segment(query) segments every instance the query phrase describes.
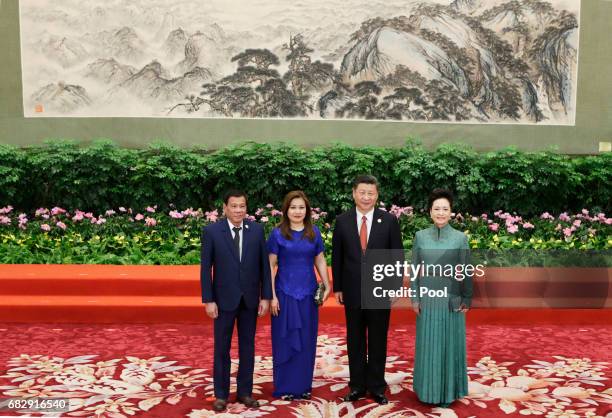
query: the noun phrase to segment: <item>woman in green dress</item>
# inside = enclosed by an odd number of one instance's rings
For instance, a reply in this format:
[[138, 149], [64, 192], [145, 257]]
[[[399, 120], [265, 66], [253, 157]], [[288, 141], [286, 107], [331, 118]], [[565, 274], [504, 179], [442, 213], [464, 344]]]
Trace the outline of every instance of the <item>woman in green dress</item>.
[[453, 201], [452, 192], [442, 189], [435, 189], [429, 197], [428, 206], [433, 223], [431, 227], [417, 232], [414, 239], [412, 253], [412, 264], [420, 270], [411, 284], [413, 309], [417, 313], [414, 375], [413, 387], [416, 394], [422, 402], [447, 407], [455, 400], [468, 394], [465, 315], [471, 305], [472, 289], [472, 267], [467, 268], [469, 261], [469, 249], [467, 237], [463, 232], [456, 230], [449, 225]]

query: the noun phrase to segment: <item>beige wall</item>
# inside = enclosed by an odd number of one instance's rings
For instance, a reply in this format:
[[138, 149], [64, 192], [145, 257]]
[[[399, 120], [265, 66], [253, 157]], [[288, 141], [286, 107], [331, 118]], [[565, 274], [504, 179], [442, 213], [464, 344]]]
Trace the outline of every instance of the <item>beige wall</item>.
[[612, 44], [611, 40], [612, 0], [582, 0], [580, 31], [579, 70], [576, 126], [479, 125], [391, 122], [230, 120], [133, 118], [23, 118], [20, 67], [18, 0], [1, 0], [0, 5], [0, 49], [2, 56], [0, 67], [0, 143], [18, 144], [22, 145], [39, 143], [46, 138], [70, 138], [85, 140], [104, 137], [114, 139], [124, 146], [139, 147], [156, 139], [163, 139], [182, 146], [198, 145], [215, 148], [243, 140], [271, 141], [286, 140], [309, 146], [337, 141], [353, 144], [400, 145], [409, 137], [415, 137], [431, 147], [443, 142], [459, 141], [470, 144], [479, 150], [493, 150], [509, 145], [515, 145], [524, 150], [538, 150], [556, 146], [560, 151], [574, 154], [597, 153], [599, 141], [612, 141]]

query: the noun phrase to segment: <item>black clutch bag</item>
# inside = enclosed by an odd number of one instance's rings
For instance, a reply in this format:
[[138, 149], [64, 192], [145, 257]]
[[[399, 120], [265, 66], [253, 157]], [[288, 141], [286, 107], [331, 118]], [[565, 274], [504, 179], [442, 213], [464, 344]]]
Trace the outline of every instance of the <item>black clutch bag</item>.
[[322, 305], [324, 301], [323, 299], [325, 290], [325, 286], [323, 282], [319, 282], [314, 296], [314, 300], [317, 305], [320, 306]]

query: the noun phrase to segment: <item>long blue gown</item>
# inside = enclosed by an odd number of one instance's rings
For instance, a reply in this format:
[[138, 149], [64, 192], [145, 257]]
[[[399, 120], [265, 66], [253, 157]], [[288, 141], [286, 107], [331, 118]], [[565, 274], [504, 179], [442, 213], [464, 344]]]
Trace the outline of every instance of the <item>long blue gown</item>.
[[275, 278], [275, 291], [279, 301], [280, 311], [278, 316], [272, 316], [271, 322], [272, 336], [273, 369], [274, 389], [273, 396], [291, 395], [298, 397], [306, 392], [311, 392], [315, 361], [318, 325], [318, 308], [314, 300], [317, 284], [314, 269], [314, 258], [325, 249], [319, 230], [314, 226], [315, 238], [312, 242], [306, 238], [302, 239], [303, 231], [292, 231], [292, 240], [285, 239], [277, 227], [273, 230], [268, 240], [268, 251], [278, 256], [278, 268]]

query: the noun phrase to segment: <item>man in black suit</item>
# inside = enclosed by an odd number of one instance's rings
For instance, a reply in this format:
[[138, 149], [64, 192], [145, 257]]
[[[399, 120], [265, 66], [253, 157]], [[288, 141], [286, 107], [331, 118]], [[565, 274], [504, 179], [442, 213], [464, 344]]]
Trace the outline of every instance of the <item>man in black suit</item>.
[[378, 404], [388, 404], [385, 392], [387, 385], [384, 377], [386, 364], [387, 336], [391, 308], [379, 309], [368, 309], [362, 305], [362, 264], [366, 263], [368, 252], [372, 250], [403, 250], [400, 227], [396, 217], [375, 207], [378, 197], [378, 183], [375, 177], [370, 175], [362, 175], [354, 179], [352, 192], [356, 207], [339, 215], [336, 219], [332, 242], [332, 258], [333, 288], [337, 301], [345, 306], [350, 379], [349, 383], [350, 391], [344, 398], [345, 401], [356, 401], [369, 392]]
[[226, 218], [205, 227], [203, 231], [201, 254], [201, 280], [202, 300], [205, 305], [207, 315], [214, 320], [214, 364], [213, 371], [215, 399], [213, 406], [215, 411], [220, 412], [226, 409], [229, 394], [231, 365], [230, 358], [231, 341], [234, 328], [237, 322], [239, 353], [239, 364], [237, 378], [237, 401], [249, 407], [259, 407], [259, 402], [252, 397], [254, 362], [254, 346], [257, 316], [262, 316], [267, 312], [272, 294], [270, 268], [263, 227], [257, 223], [246, 220], [247, 202], [245, 193], [232, 189], [225, 194], [223, 207]]

